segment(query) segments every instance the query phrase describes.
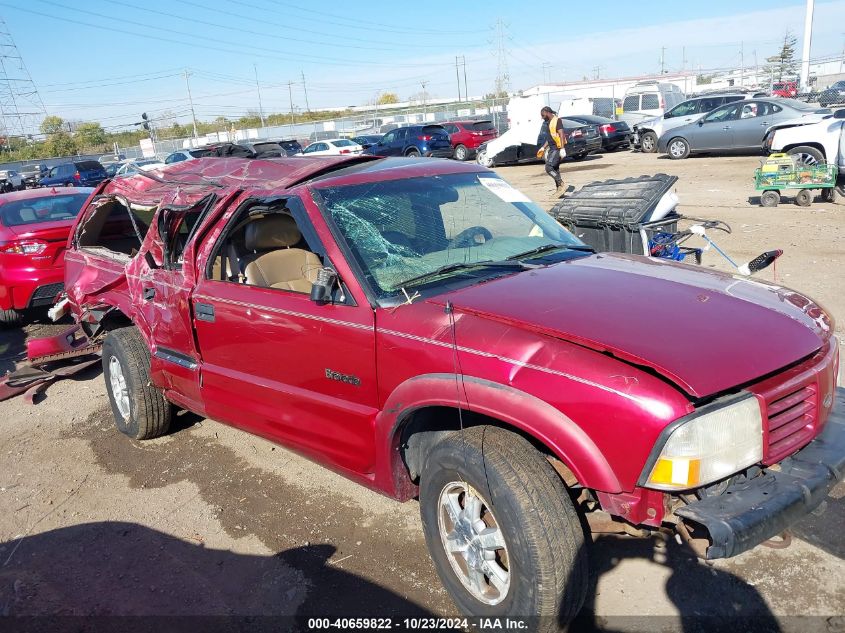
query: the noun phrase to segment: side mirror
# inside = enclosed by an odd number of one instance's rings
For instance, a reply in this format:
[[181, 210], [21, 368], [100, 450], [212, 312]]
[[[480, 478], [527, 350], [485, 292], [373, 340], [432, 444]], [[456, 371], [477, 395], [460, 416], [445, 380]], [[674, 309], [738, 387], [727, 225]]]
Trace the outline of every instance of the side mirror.
[[312, 286], [310, 296], [311, 300], [318, 304], [322, 304], [331, 302], [333, 289], [338, 282], [338, 277], [336, 272], [332, 268], [324, 267], [318, 270], [316, 279]]

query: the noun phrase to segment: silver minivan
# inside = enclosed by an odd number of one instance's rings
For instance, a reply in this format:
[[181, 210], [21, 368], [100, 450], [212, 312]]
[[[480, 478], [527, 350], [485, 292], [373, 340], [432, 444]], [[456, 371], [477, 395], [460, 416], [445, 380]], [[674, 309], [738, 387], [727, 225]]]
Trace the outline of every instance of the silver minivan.
[[623, 113], [619, 118], [627, 123], [632, 127], [638, 122], [660, 116], [680, 103], [685, 100], [685, 95], [678, 86], [667, 82], [647, 81], [637, 83], [626, 91], [623, 103]]

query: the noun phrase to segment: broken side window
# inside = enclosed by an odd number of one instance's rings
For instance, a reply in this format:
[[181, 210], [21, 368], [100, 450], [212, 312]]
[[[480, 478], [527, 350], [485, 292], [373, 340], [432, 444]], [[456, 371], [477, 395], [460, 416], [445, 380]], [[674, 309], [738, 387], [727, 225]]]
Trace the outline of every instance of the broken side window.
[[82, 221], [77, 231], [76, 244], [79, 249], [101, 249], [122, 259], [135, 256], [138, 252], [152, 220], [155, 210], [154, 206], [136, 206], [116, 197], [105, 197], [92, 203], [92, 209]]
[[210, 195], [203, 199], [195, 205], [188, 208], [163, 208], [159, 215], [158, 226], [158, 232], [164, 247], [165, 268], [178, 269], [182, 267], [184, 251], [188, 244], [193, 238], [196, 230], [200, 224], [202, 219], [213, 207], [216, 200], [216, 196]]

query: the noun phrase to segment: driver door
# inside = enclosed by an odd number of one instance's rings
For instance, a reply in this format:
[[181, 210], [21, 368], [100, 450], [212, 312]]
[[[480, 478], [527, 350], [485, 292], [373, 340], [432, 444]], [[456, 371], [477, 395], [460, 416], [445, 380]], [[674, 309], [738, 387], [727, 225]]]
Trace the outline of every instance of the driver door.
[[733, 147], [734, 141], [734, 129], [738, 116], [739, 106], [735, 104], [728, 104], [713, 111], [701, 120], [690, 135], [692, 148], [698, 151], [713, 149], [728, 149]]

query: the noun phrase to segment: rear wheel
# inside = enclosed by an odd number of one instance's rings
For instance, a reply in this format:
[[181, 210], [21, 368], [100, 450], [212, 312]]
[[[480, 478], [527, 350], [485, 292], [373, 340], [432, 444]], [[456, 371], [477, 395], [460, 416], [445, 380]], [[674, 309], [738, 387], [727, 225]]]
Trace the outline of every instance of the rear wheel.
[[797, 162], [799, 162], [807, 166], [814, 166], [825, 161], [824, 155], [816, 148], [809, 146], [799, 146], [792, 149], [787, 152], [790, 156], [796, 157]]
[[461, 161], [466, 161], [469, 156], [469, 151], [464, 145], [460, 144], [455, 147], [454, 152], [454, 159]]
[[836, 203], [836, 189], [832, 187], [828, 188], [825, 188], [821, 190], [820, 198], [822, 202], [832, 203]]
[[647, 153], [653, 153], [657, 151], [657, 136], [654, 132], [648, 131], [643, 133], [641, 137], [640, 142], [642, 152]]
[[116, 426], [120, 432], [134, 439], [151, 439], [165, 434], [170, 426], [172, 407], [159, 390], [151, 384], [149, 373], [150, 369], [150, 354], [145, 342], [136, 328], [130, 327], [111, 331], [103, 343], [102, 360], [105, 380]]
[[795, 198], [795, 202], [798, 206], [807, 207], [811, 205], [812, 201], [812, 196], [809, 189], [802, 189], [796, 194]]
[[565, 487], [546, 459], [522, 437], [496, 427], [482, 426], [450, 434], [435, 445], [427, 455], [420, 482], [420, 508], [426, 541], [439, 576], [459, 609], [469, 615], [485, 617], [543, 616], [538, 630], [555, 630], [575, 616], [584, 602], [588, 585], [588, 563], [581, 524]]
[[477, 151], [476, 158], [476, 162], [480, 165], [489, 168], [493, 167], [493, 160], [488, 157], [488, 153], [486, 149], [482, 149]]
[[580, 161], [585, 159], [588, 154], [586, 153], [582, 153], [580, 154], [574, 155], [569, 158], [574, 161]]
[[778, 192], [772, 190], [768, 190], [763, 192], [760, 197], [761, 205], [765, 207], [777, 207], [780, 201], [780, 196]]
[[19, 325], [22, 320], [22, 314], [20, 311], [13, 309], [4, 310], [0, 308], [0, 327], [13, 327]]
[[65, 187], [74, 187], [74, 183], [70, 182], [64, 184]]
[[671, 140], [668, 144], [668, 154], [672, 160], [684, 159], [688, 157], [690, 153], [690, 147], [688, 142], [684, 138], [678, 137]]
[[420, 154], [421, 155], [419, 150], [415, 148], [411, 148], [406, 152], [406, 156], [409, 157], [420, 157]]

